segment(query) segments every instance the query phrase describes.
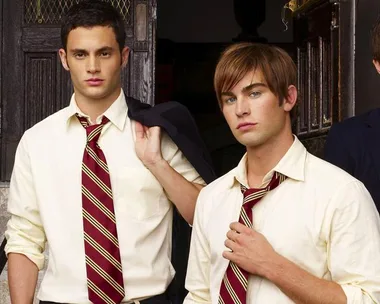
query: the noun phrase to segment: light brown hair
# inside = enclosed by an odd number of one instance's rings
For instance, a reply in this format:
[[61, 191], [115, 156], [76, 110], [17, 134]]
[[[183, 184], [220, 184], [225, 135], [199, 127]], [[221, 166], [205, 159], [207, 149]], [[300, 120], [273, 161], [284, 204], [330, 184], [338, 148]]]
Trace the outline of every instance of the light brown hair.
[[[288, 87], [292, 85], [296, 86], [297, 76], [297, 71], [296, 66], [292, 59], [287, 52], [277, 47], [262, 44], [250, 43], [240, 43], [229, 46], [222, 54], [217, 65], [214, 78], [214, 86], [219, 104], [220, 108], [223, 108], [222, 97], [222, 93], [229, 91], [240, 81], [242, 80], [247, 73], [254, 71], [260, 71], [264, 78], [268, 87], [279, 99], [280, 105], [282, 105], [284, 99], [288, 98]], [[296, 110], [295, 106], [291, 112], [291, 117], [294, 118]]]
[[378, 62], [380, 62], [380, 15], [379, 15], [377, 20], [373, 27], [372, 32], [372, 47], [373, 59]]

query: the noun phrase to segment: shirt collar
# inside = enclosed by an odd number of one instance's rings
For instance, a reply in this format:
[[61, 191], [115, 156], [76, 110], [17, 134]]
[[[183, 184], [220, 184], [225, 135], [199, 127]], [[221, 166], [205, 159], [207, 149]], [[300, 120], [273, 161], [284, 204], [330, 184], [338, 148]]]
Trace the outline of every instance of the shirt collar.
[[[305, 164], [307, 153], [306, 149], [296, 136], [294, 136], [294, 141], [292, 145], [275, 167], [266, 174], [263, 180], [263, 184], [268, 183], [271, 179], [275, 171], [280, 173], [292, 179], [299, 181], [304, 181], [304, 176]], [[235, 169], [231, 182], [230, 187], [232, 187], [237, 182], [247, 187], [248, 187], [247, 176], [247, 154], [245, 154]]]
[[[121, 92], [119, 96], [112, 104], [103, 114], [98, 117], [94, 123], [96, 124], [100, 123], [103, 116], [106, 116], [121, 132], [124, 128], [127, 116], [128, 107], [127, 106], [124, 93], [121, 88]], [[73, 119], [77, 114], [83, 117], [89, 118], [89, 116], [84, 114], [77, 105], [75, 98], [75, 92], [71, 98], [70, 104], [67, 109], [67, 126], [69, 127]]]

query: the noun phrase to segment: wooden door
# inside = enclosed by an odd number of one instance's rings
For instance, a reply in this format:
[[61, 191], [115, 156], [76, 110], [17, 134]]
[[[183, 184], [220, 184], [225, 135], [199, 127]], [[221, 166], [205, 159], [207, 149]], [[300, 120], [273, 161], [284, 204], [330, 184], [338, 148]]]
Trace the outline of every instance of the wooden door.
[[293, 14], [294, 18], [294, 30], [297, 53], [299, 100], [299, 117], [295, 131], [302, 140], [310, 152], [319, 156], [323, 156], [323, 151], [326, 135], [332, 124], [353, 115], [354, 111], [354, 25], [353, 18], [354, 10], [352, 1], [326, 0], [299, 0], [298, 7]]
[[[0, 35], [2, 43], [2, 49], [0, 66], [1, 70], [0, 103], [0, 182], [9, 180], [13, 165], [15, 150], [24, 131], [47, 116], [68, 105], [72, 92], [72, 87], [69, 74], [62, 68], [57, 51], [61, 47], [60, 36], [60, 23], [61, 17], [72, 4], [82, 0], [6, 0], [0, 2], [0, 6], [2, 14], [2, 31]], [[122, 82], [126, 94], [153, 105], [154, 95], [154, 75], [156, 8], [156, 0], [104, 0], [112, 3], [123, 16], [127, 35], [126, 43], [132, 50], [127, 68], [122, 72]]]

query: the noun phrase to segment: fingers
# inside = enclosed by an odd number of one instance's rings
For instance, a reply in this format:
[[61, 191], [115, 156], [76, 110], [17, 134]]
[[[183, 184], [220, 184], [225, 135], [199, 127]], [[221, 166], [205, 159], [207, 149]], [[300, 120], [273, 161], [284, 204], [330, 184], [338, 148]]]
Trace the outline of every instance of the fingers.
[[233, 252], [229, 251], [224, 251], [222, 254], [222, 255], [225, 259], [232, 260], [234, 256], [233, 257]]
[[149, 128], [149, 136], [156, 137], [158, 137], [158, 139], [161, 135], [161, 128], [157, 126]]
[[230, 229], [235, 231], [239, 233], [247, 233], [251, 232], [252, 229], [238, 222], [234, 222], [230, 224]]
[[139, 122], [135, 121], [135, 130], [136, 138], [137, 140], [142, 139], [145, 137], [145, 130], [143, 125]]
[[236, 242], [238, 237], [239, 233], [238, 233], [234, 230], [229, 230], [226, 235], [229, 240]]
[[161, 135], [161, 128], [157, 126], [153, 127], [150, 127], [150, 128], [141, 124], [140, 122], [136, 121], [135, 122], [135, 128], [136, 138], [138, 139], [142, 139], [146, 137], [148, 138], [153, 137], [160, 137]]
[[228, 248], [232, 250], [230, 251], [236, 251], [238, 247], [238, 244], [233, 241], [229, 239], [226, 239], [224, 245]]

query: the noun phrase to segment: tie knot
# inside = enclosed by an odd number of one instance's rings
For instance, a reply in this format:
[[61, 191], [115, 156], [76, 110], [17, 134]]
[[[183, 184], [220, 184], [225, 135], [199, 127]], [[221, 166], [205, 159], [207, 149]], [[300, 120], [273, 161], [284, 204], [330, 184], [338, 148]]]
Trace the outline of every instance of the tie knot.
[[77, 116], [79, 121], [85, 129], [86, 130], [87, 138], [87, 142], [90, 143], [97, 143], [98, 140], [100, 136], [100, 134], [105, 124], [109, 122], [109, 119], [106, 117], [104, 115], [100, 124], [92, 125], [90, 125], [88, 119], [84, 117]]
[[247, 208], [252, 208], [262, 197], [266, 195], [266, 193], [274, 189], [280, 185], [286, 178], [286, 176], [280, 173], [276, 172], [275, 171], [271, 180], [268, 185], [264, 188], [247, 188], [243, 185], [241, 185], [241, 190], [243, 194], [244, 199], [243, 201], [243, 205], [244, 207], [247, 203]]

